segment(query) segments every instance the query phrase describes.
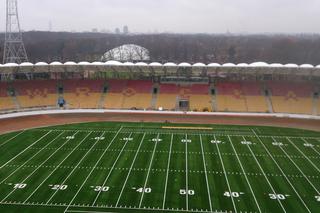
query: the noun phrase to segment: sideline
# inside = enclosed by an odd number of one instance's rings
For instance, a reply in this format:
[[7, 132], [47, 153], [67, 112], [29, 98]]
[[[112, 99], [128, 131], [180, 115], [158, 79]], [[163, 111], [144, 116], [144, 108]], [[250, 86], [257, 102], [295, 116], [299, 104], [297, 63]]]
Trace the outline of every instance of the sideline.
[[102, 113], [120, 113], [118, 114], [125, 113], [144, 114], [148, 114], [179, 115], [209, 115], [214, 116], [212, 115], [223, 116], [231, 116], [254, 117], [265, 117], [286, 118], [305, 119], [316, 120], [320, 120], [320, 116], [309, 115], [295, 114], [273, 113], [243, 113], [221, 112], [194, 112], [172, 111], [160, 111], [126, 110], [114, 110], [92, 109], [75, 109], [71, 110], [43, 110], [23, 112], [18, 112], [6, 114], [1, 114], [0, 119], [3, 119], [20, 117], [36, 115], [60, 114], [67, 114], [90, 113], [95, 113], [93, 114]]

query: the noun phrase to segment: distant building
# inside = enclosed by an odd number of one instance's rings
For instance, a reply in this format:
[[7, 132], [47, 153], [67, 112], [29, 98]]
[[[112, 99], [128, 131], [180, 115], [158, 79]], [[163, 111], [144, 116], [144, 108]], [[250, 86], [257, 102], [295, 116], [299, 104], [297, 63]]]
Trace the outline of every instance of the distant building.
[[129, 30], [128, 26], [124, 26], [123, 29], [123, 34], [127, 35], [128, 33], [129, 35]]
[[115, 31], [116, 34], [120, 34], [121, 33], [119, 28], [116, 28]]
[[97, 28], [93, 28], [92, 31], [93, 33], [97, 33], [98, 31], [98, 29]]

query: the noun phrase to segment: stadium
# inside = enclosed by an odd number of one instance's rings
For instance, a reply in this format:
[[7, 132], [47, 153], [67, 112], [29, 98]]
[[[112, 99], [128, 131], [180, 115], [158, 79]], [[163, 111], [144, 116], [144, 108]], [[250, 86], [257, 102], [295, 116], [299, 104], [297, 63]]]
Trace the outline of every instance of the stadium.
[[271, 65], [260, 63], [235, 65], [172, 63], [124, 63], [116, 61], [101, 62], [69, 62], [6, 64], [1, 66], [1, 133], [1, 147], [2, 151], [1, 166], [1, 209], [9, 211], [22, 211], [110, 212], [254, 212], [315, 212], [319, 207], [319, 182], [320, 132], [319, 69], [310, 65]]
[[206, 63], [158, 61], [153, 59], [151, 50], [133, 43], [124, 44], [106, 51], [96, 62], [59, 60], [47, 62], [29, 62], [23, 42], [18, 17], [16, 0], [7, 0], [7, 30], [5, 35], [4, 60], [0, 67], [0, 212], [62, 212], [95, 213], [106, 212], [173, 213], [177, 212], [194, 213], [237, 213], [320, 212], [320, 65], [268, 63], [264, 62], [244, 63]]

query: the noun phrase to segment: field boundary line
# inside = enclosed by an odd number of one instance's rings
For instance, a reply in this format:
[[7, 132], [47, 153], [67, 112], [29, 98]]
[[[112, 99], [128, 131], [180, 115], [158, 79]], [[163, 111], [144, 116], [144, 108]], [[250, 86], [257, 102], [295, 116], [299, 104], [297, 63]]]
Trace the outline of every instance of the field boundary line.
[[[300, 172], [305, 178], [312, 187], [318, 194], [319, 196], [320, 194], [318, 190], [314, 185], [305, 174], [295, 162], [289, 157], [288, 157], [289, 159]], [[280, 146], [279, 147], [282, 151], [283, 152], [288, 156], [287, 152]], [[277, 141], [273, 138], [273, 139], [275, 142]]]
[[257, 206], [260, 213], [262, 212], [261, 209], [261, 208], [258, 202], [255, 194], [249, 181], [243, 166], [241, 161], [233, 144], [232, 140], [228, 135], [228, 139], [230, 143], [238, 161], [238, 163], [239, 163], [242, 170], [247, 183], [252, 194], [255, 202]]
[[[48, 176], [44, 179], [32, 193], [25, 199], [23, 203], [24, 203], [32, 197], [34, 193], [38, 190], [49, 177], [56, 171], [69, 156], [73, 153], [75, 149], [69, 153], [58, 165]], [[81, 145], [89, 136], [92, 132], [91, 132], [85, 136], [75, 148]], [[70, 140], [69, 138], [68, 140]], [[76, 133], [77, 135], [77, 132]]]
[[[274, 188], [267, 177], [262, 167], [261, 166], [261, 165], [257, 159], [254, 155], [254, 154], [250, 146], [251, 145], [246, 144], [248, 145], [246, 145], [252, 155], [253, 155], [256, 162], [258, 166], [262, 172], [273, 193], [276, 194], [277, 194]], [[286, 213], [286, 211], [282, 203], [278, 198], [277, 200], [281, 207], [284, 212]], [[245, 137], [243, 137], [244, 141], [246, 141]]]
[[207, 189], [209, 204], [210, 210], [212, 213], [212, 202], [211, 198], [210, 187], [208, 182], [208, 178], [206, 166], [206, 162], [203, 152], [204, 154], [203, 143], [201, 134], [199, 134], [200, 138], [200, 142], [202, 154], [203, 164], [205, 172], [205, 176]]
[[118, 207], [118, 205], [120, 201], [122, 194], [127, 182], [132, 170], [134, 164], [138, 155], [139, 151], [144, 140], [146, 134], [144, 134], [142, 138], [137, 151], [135, 155], [131, 165], [130, 168], [129, 172], [128, 172], [127, 176], [123, 185], [120, 193], [116, 203], [115, 206], [116, 207]]
[[310, 209], [308, 207], [303, 199], [294, 186], [288, 178], [284, 172], [281, 167], [277, 162], [272, 156], [270, 152], [262, 141], [259, 137], [254, 130], [252, 130], [257, 137], [258, 140], [266, 151], [276, 165], [283, 175], [287, 181], [298, 197], [308, 212], [311, 213]]
[[17, 137], [23, 133], [27, 131], [25, 130], [24, 130], [20, 132], [14, 136], [8, 139], [4, 142], [0, 144], [0, 148], [1, 147], [5, 145], [9, 142]]
[[[104, 207], [100, 206], [89, 207], [84, 205], [79, 204], [77, 205], [71, 205], [70, 208], [79, 208], [86, 209], [90, 208], [99, 209], [106, 209], [106, 210], [110, 209], [131, 210], [150, 211], [158, 212], [163, 211], [162, 209], [154, 208], [144, 208], [126, 207], [102, 206]], [[5, 205], [24, 206], [39, 206], [44, 207], [42, 206], [49, 207], [65, 207], [68, 205], [62, 203], [58, 204], [54, 204], [52, 203], [48, 204], [38, 203], [26, 203], [24, 204], [19, 202], [11, 203], [8, 202], [4, 203], [0, 202], [0, 205]], [[198, 213], [226, 213], [230, 211], [214, 210], [213, 212], [200, 210], [193, 210], [189, 211], [178, 209], [167, 208], [165, 211], [178, 212]], [[69, 210], [66, 212], [72, 212], [78, 210]], [[83, 211], [88, 213], [92, 212], [96, 211], [92, 211], [88, 210], [90, 211]], [[103, 211], [105, 212], [103, 213], [109, 213], [107, 212]], [[257, 212], [253, 212], [251, 213], [255, 213]], [[82, 211], [84, 210], [79, 210]]]
[[26, 161], [20, 166], [17, 168], [12, 172], [4, 179], [1, 182], [0, 180], [0, 184], [1, 184], [14, 174], [19, 170], [31, 160], [44, 150], [44, 149], [55, 141], [56, 141], [56, 139], [60, 137], [64, 132], [61, 132], [60, 134], [53, 139], [41, 149], [30, 158]]
[[147, 175], [145, 180], [142, 194], [140, 200], [139, 204], [139, 208], [141, 208], [141, 206], [145, 192], [146, 184], [147, 186], [149, 176], [150, 174], [150, 170], [152, 166], [154, 157], [155, 151], [157, 147], [159, 138], [159, 133], [157, 136], [157, 141], [156, 139], [155, 144], [153, 150], [153, 151], [150, 162], [148, 168], [148, 170]]
[[36, 144], [48, 135], [48, 134], [52, 132], [53, 131], [50, 131], [48, 132], [33, 143], [27, 147], [18, 154], [16, 155], [0, 167], [0, 170], [9, 163], [15, 159], [26, 151], [31, 147]]
[[[228, 178], [226, 174], [226, 171], [223, 161], [220, 151], [220, 149], [217, 143], [216, 142], [216, 147], [218, 151], [220, 160], [221, 165], [222, 163], [222, 169], [223, 167], [224, 174], [226, 181], [228, 189], [230, 194], [232, 194], [232, 192]], [[235, 204], [233, 196], [231, 196], [232, 203], [235, 211], [235, 213], [237, 213], [237, 208]], [[214, 134], [214, 140], [216, 140], [216, 136]]]
[[[106, 133], [104, 132], [99, 136], [100, 137], [96, 139], [95, 143], [91, 146], [89, 147], [91, 147], [82, 157], [78, 162], [74, 168], [62, 182], [62, 183], [58, 185], [64, 185], [67, 180], [69, 179], [76, 169], [82, 162], [90, 152], [93, 147], [95, 147], [98, 142], [102, 140], [101, 139]], [[46, 203], [47, 205], [58, 192], [60, 190], [56, 190], [50, 197], [47, 201]]]
[[[73, 197], [69, 203], [67, 207], [64, 211], [65, 212], [66, 212], [74, 200], [76, 198], [83, 187], [84, 185], [87, 181], [96, 167], [100, 162], [102, 158], [103, 158], [105, 154], [109, 149], [110, 147], [113, 143], [121, 131], [122, 129], [122, 127], [121, 127], [111, 141], [108, 145], [104, 152], [103, 153], [99, 158], [98, 160], [92, 168], [90, 172], [87, 176], [85, 180], [84, 180], [82, 184], [79, 188], [76, 193]], [[129, 140], [127, 140], [124, 146], [122, 147], [125, 147], [128, 141]], [[113, 170], [110, 170], [110, 174], [111, 172]], [[119, 153], [119, 155], [118, 158], [120, 155]], [[105, 182], [103, 185], [104, 186]], [[100, 194], [101, 190], [99, 193]], [[101, 135], [100, 137], [102, 137]]]
[[166, 199], [167, 188], [168, 182], [169, 171], [171, 158], [172, 147], [173, 139], [173, 134], [171, 134], [170, 146], [167, 166], [166, 177], [165, 186], [163, 200], [162, 209], [166, 208], [165, 207]]

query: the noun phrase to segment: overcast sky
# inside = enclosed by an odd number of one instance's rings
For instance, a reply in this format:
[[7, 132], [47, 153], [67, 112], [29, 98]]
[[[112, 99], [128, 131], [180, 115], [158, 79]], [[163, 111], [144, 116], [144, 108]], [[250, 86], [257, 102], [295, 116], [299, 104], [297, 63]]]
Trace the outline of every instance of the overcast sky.
[[[91, 31], [94, 27], [100, 30], [104, 29], [113, 30], [117, 27], [121, 28], [125, 25], [129, 26], [130, 31], [137, 32], [156, 32], [195, 33], [224, 33], [228, 31], [234, 33], [320, 33], [320, 0], [18, 0], [21, 26], [25, 30], [48, 30], [50, 21], [52, 24], [52, 30], [57, 31]], [[1, 16], [0, 21], [0, 31], [5, 31], [5, 4], [6, 0], [0, 0], [0, 11]]]

